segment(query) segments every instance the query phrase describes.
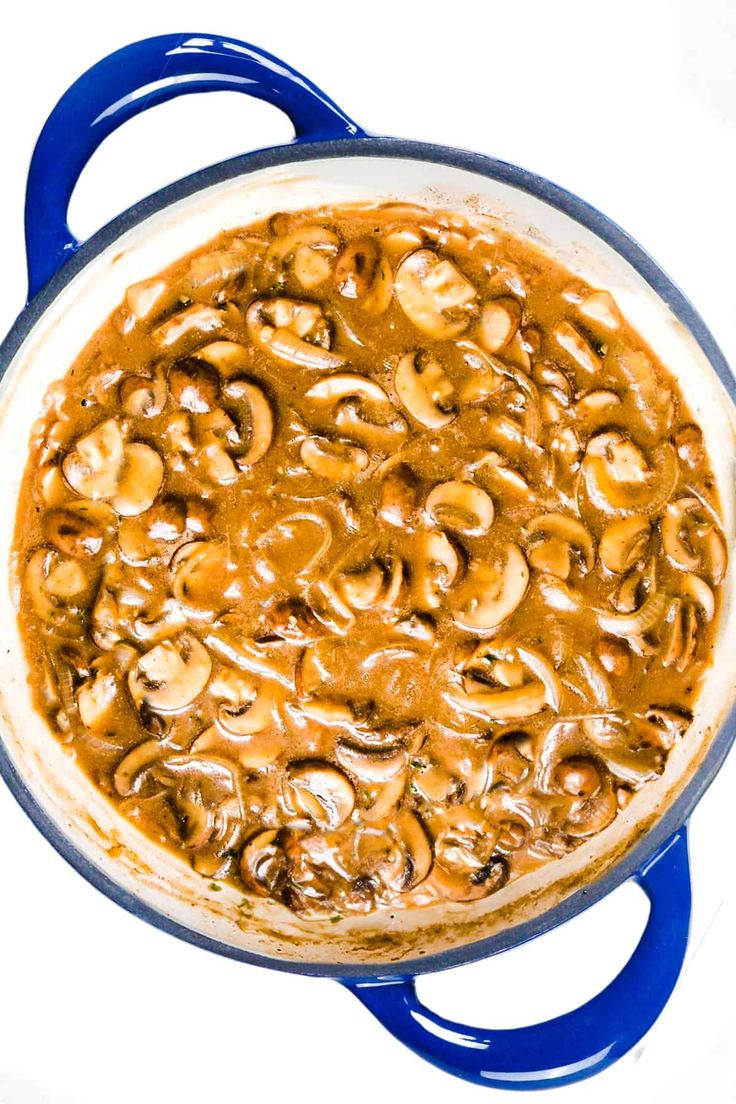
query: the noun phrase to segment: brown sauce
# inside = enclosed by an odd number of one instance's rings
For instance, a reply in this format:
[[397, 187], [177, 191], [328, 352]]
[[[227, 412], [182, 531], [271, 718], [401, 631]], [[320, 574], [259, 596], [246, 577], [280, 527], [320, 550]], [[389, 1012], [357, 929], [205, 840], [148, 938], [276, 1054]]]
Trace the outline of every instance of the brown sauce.
[[487, 896], [512, 878], [566, 854], [611, 823], [633, 793], [662, 774], [669, 750], [685, 733], [711, 654], [726, 558], [713, 477], [698, 429], [672, 377], [622, 318], [614, 301], [486, 220], [395, 205], [284, 214], [223, 236], [133, 289], [50, 393], [33, 433], [16, 526], [19, 616], [36, 704], [94, 782], [152, 838], [177, 851], [208, 880], [229, 880], [310, 916]]

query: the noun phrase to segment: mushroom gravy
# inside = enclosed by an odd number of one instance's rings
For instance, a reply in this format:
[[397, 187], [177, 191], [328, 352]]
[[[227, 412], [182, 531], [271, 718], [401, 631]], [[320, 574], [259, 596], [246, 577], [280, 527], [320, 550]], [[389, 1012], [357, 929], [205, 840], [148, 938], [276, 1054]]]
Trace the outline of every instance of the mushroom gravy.
[[34, 431], [16, 520], [14, 573], [20, 622], [36, 705], [91, 779], [152, 838], [180, 852], [208, 880], [225, 879], [310, 916], [485, 897], [514, 877], [560, 857], [611, 823], [635, 791], [662, 774], [669, 750], [685, 731], [710, 660], [727, 558], [713, 476], [699, 431], [674, 380], [624, 320], [609, 292], [593, 289], [493, 220], [395, 204], [281, 214], [218, 239], [133, 288], [48, 396]]

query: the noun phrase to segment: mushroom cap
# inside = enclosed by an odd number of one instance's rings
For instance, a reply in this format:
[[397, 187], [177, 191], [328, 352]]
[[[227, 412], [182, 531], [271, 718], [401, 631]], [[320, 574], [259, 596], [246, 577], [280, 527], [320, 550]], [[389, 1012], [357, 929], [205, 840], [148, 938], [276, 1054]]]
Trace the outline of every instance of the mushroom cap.
[[634, 566], [644, 553], [651, 533], [651, 525], [648, 518], [636, 515], [611, 522], [604, 531], [599, 542], [599, 556], [604, 567], [614, 573], [622, 573]]
[[337, 828], [349, 818], [353, 810], [355, 799], [354, 789], [345, 775], [329, 763], [318, 761], [291, 763], [287, 769], [284, 784], [284, 800], [288, 808], [311, 819], [321, 828]]
[[117, 490], [124, 463], [124, 441], [119, 422], [111, 417], [79, 439], [75, 447], [62, 461], [62, 472], [69, 485], [81, 496], [94, 500], [111, 498]]
[[143, 703], [154, 712], [167, 713], [176, 713], [190, 705], [206, 686], [211, 672], [211, 661], [206, 648], [193, 634], [185, 632], [171, 640], [165, 640], [143, 655], [129, 673], [129, 687], [133, 699], [139, 706]]
[[315, 475], [335, 483], [342, 483], [354, 479], [369, 467], [369, 457], [366, 451], [348, 442], [317, 436], [304, 438], [300, 447], [300, 458], [307, 468]]
[[501, 547], [499, 560], [495, 563], [475, 559], [471, 561], [466, 578], [455, 593], [453, 604], [453, 618], [457, 626], [472, 632], [484, 632], [496, 629], [518, 609], [525, 595], [529, 580], [529, 570], [523, 554], [516, 544], [509, 542]]
[[394, 277], [394, 286], [398, 300], [405, 314], [418, 329], [432, 338], [439, 340], [457, 337], [468, 327], [477, 299], [476, 290], [453, 263], [430, 249], [421, 249], [412, 253], [401, 262]]
[[241, 469], [253, 466], [263, 458], [271, 446], [274, 432], [274, 418], [271, 406], [262, 388], [248, 379], [239, 378], [228, 381], [223, 388], [223, 393], [227, 398], [245, 406], [248, 412], [249, 438], [246, 449], [237, 458], [237, 465]]
[[494, 512], [493, 501], [485, 490], [468, 481], [449, 481], [435, 486], [429, 494], [425, 503], [425, 510], [433, 521], [465, 536], [480, 536], [487, 532], [494, 520]]
[[394, 386], [399, 399], [412, 417], [427, 428], [440, 429], [451, 423], [457, 415], [454, 388], [438, 360], [432, 356], [414, 351], [407, 353], [399, 359], [394, 376]]
[[330, 351], [331, 339], [330, 328], [321, 308], [315, 304], [281, 297], [272, 299], [256, 299], [249, 307], [246, 313], [246, 323], [249, 336], [252, 342], [283, 362], [300, 367], [325, 370], [338, 368], [345, 364], [345, 358]]
[[160, 454], [152, 447], [141, 442], [132, 442], [124, 446], [124, 462], [116, 490], [111, 497], [111, 502], [117, 513], [125, 517], [137, 516], [150, 508], [156, 499], [164, 479], [164, 466]]

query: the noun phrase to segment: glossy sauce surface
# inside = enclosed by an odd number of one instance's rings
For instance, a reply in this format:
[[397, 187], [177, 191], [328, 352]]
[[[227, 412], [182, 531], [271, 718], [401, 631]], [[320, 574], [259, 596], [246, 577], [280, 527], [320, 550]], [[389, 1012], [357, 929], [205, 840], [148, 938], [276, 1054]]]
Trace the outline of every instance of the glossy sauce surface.
[[662, 773], [669, 750], [685, 731], [710, 658], [726, 559], [714, 482], [701, 437], [674, 381], [624, 320], [609, 293], [589, 286], [489, 220], [394, 205], [285, 214], [222, 237], [133, 289], [48, 397], [34, 430], [15, 532], [19, 614], [37, 705], [92, 779], [153, 838], [176, 850], [208, 880], [228, 879], [310, 916], [487, 896], [519, 874], [562, 856], [611, 823], [634, 792]]

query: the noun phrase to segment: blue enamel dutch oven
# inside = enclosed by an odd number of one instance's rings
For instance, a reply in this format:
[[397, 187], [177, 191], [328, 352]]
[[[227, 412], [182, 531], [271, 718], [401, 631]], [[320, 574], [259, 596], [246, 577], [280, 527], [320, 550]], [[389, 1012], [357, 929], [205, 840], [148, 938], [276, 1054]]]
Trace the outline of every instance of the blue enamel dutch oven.
[[[274, 57], [239, 41], [204, 35], [168, 35], [132, 44], [96, 64], [65, 93], [51, 114], [37, 143], [29, 172], [25, 217], [30, 300], [0, 349], [5, 393], [18, 358], [39, 329], [96, 263], [151, 220], [208, 197], [231, 182], [258, 180], [270, 172], [291, 174], [296, 182], [315, 165], [332, 165], [337, 176], [356, 164], [364, 175], [398, 166], [414, 180], [439, 174], [503, 191], [513, 215], [514, 196], [551, 220], [548, 241], [563, 224], [576, 228], [572, 237], [605, 252], [612, 274], [617, 264], [640, 298], [649, 296], [686, 337], [691, 353], [711, 376], [725, 406], [734, 409], [736, 385], [722, 354], [699, 314], [653, 260], [614, 223], [574, 195], [522, 169], [480, 154], [367, 134], [311, 82]], [[70, 865], [120, 906], [174, 936], [251, 965], [337, 979], [352, 992], [397, 1039], [440, 1069], [479, 1084], [517, 1090], [558, 1086], [596, 1074], [629, 1050], [653, 1025], [675, 986], [687, 945], [691, 905], [686, 820], [721, 765], [736, 735], [736, 714], [719, 714], [717, 729], [698, 765], [684, 771], [667, 802], [596, 877], [581, 882], [538, 914], [436, 951], [392, 961], [306, 961], [255, 951], [184, 922], [102, 866], [74, 833], [22, 758], [22, 742], [0, 741], [0, 770], [11, 791], [38, 828]], [[418, 1001], [414, 976], [474, 961], [528, 941], [577, 914], [630, 878], [642, 887], [650, 902], [649, 919], [632, 957], [612, 983], [582, 1007], [546, 1022], [511, 1030], [481, 1029], [443, 1019]], [[274, 104], [286, 113], [296, 130], [294, 143], [240, 156], [187, 177], [131, 208], [82, 245], [67, 226], [67, 207], [77, 179], [96, 147], [122, 123], [152, 106], [187, 92], [237, 90]], [[15, 677], [0, 671], [4, 686]]]

